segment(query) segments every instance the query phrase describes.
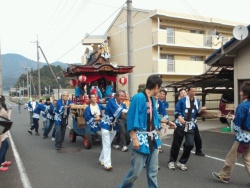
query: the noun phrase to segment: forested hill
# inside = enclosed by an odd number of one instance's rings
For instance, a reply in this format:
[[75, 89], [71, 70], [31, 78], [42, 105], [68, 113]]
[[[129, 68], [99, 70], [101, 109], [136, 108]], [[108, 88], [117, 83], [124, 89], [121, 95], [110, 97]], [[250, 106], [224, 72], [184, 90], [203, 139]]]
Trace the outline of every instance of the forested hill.
[[[26, 66], [31, 70], [33, 69], [33, 71], [37, 70], [37, 62], [29, 59], [21, 55], [17, 54], [3, 54], [1, 58], [2, 58], [2, 70], [3, 90], [8, 90], [11, 88], [9, 87], [14, 87], [18, 79], [22, 74], [26, 74], [27, 72], [28, 71], [23, 68]], [[50, 65], [59, 66], [62, 68], [60, 69], [66, 69], [68, 66], [68, 64], [60, 62], [55, 62], [50, 64]], [[43, 62], [40, 62], [40, 68], [41, 68], [47, 64]]]
[[[40, 69], [40, 78], [41, 90], [41, 94], [49, 93], [48, 92], [50, 87], [50, 93], [54, 91], [52, 90], [59, 87], [58, 86], [57, 81], [50, 70], [49, 66], [47, 64]], [[63, 71], [64, 71], [60, 65], [56, 66], [50, 65], [50, 66], [54, 73], [56, 77], [60, 77], [59, 82], [62, 88], [66, 88], [69, 87], [69, 79], [72, 79], [70, 78], [65, 78], [63, 75]], [[36, 69], [35, 71], [31, 71], [30, 73], [32, 77], [32, 93], [36, 93], [38, 90], [38, 72]], [[26, 87], [27, 79], [27, 74], [22, 74], [18, 79], [15, 85], [17, 87], [18, 87], [25, 85]]]

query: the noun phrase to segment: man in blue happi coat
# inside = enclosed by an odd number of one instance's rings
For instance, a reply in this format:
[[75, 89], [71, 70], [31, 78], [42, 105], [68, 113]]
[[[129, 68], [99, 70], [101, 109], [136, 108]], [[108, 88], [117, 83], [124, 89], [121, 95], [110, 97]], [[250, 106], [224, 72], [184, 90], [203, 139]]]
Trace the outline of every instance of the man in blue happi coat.
[[[202, 150], [202, 141], [199, 129], [197, 125], [198, 124], [194, 124], [196, 125], [194, 131], [194, 141], [196, 150], [195, 151], [195, 155], [204, 157], [205, 155]], [[185, 89], [184, 88], [180, 88], [182, 89], [179, 89], [178, 94], [179, 92], [179, 98], [182, 98], [187, 96], [187, 93]]]
[[200, 105], [200, 101], [195, 97], [196, 91], [196, 87], [193, 85], [191, 85], [187, 87], [188, 94], [187, 96], [180, 99], [176, 105], [174, 115], [176, 119], [175, 120], [177, 127], [174, 132], [174, 135], [172, 144], [170, 152], [170, 159], [168, 163], [168, 168], [174, 170], [175, 168], [175, 164], [174, 164], [177, 160], [180, 148], [184, 137], [186, 137], [185, 138], [183, 153], [178, 162], [177, 165], [181, 170], [186, 171], [187, 169], [186, 164], [190, 156], [191, 150], [193, 149], [194, 145], [194, 133], [197, 122], [197, 115], [203, 112], [205, 112], [206, 108], [207, 107], [201, 107]]
[[37, 102], [35, 97], [32, 97], [32, 101], [29, 101], [27, 104], [27, 108], [30, 113], [30, 127], [32, 127], [34, 125], [33, 120], [33, 112], [38, 104], [38, 102]]
[[[169, 120], [168, 114], [167, 113], [166, 108], [164, 104], [159, 98], [159, 97], [161, 94], [159, 93], [155, 96], [154, 96], [156, 103], [156, 108], [159, 116], [167, 120]], [[161, 138], [162, 134], [161, 130], [157, 131], [158, 136]], [[163, 151], [160, 145], [158, 148], [158, 149], [161, 154]]]
[[113, 87], [110, 80], [109, 82], [108, 80], [107, 85], [105, 92], [106, 95], [109, 99], [110, 96], [113, 92]]
[[125, 104], [123, 102], [125, 98], [126, 93], [122, 90], [120, 90], [115, 94], [115, 98], [110, 99], [107, 104], [105, 109], [104, 116], [101, 120], [100, 127], [101, 127], [102, 139], [102, 150], [99, 159], [100, 164], [104, 166], [104, 168], [108, 171], [112, 169], [111, 160], [111, 144], [116, 134], [116, 131], [118, 128], [119, 119], [123, 111], [125, 113], [127, 112], [127, 108]]
[[[245, 81], [242, 85], [240, 91], [240, 98], [243, 102], [237, 106], [236, 110], [235, 115], [228, 115], [229, 117], [228, 118], [232, 119], [234, 124], [233, 129], [235, 133], [236, 131], [236, 135], [234, 139], [235, 140], [232, 146], [225, 159], [223, 168], [218, 172], [213, 172], [212, 174], [216, 179], [225, 183], [229, 183], [230, 178], [235, 165], [240, 155], [242, 155], [242, 157], [243, 163], [248, 174], [248, 178], [250, 175], [250, 146], [249, 148], [250, 142], [250, 83], [249, 81]], [[235, 187], [239, 187], [241, 186], [237, 186]], [[249, 181], [248, 184], [249, 186]]]
[[[141, 92], [133, 96], [132, 98], [127, 116], [127, 129], [130, 133], [132, 141], [132, 148], [133, 146], [131, 161], [131, 167], [129, 171], [125, 177], [123, 181], [119, 186], [119, 188], [131, 188], [134, 184], [142, 170], [145, 163], [148, 183], [148, 187], [153, 188], [157, 188], [158, 186], [157, 178], [158, 170], [158, 147], [161, 143], [156, 131], [162, 128], [159, 122], [164, 122], [173, 126], [175, 126], [175, 124], [163, 118], [163, 119], [160, 118], [156, 109], [156, 105], [153, 96], [157, 95], [160, 91], [162, 82], [161, 78], [157, 75], [150, 75], [147, 80], [145, 92]], [[165, 131], [166, 129], [165, 125], [164, 127]]]
[[101, 121], [102, 114], [102, 110], [105, 110], [105, 108], [102, 104], [98, 104], [96, 100], [96, 94], [92, 93], [89, 95], [90, 101], [90, 105], [85, 109], [84, 113], [84, 117], [86, 121], [87, 126], [90, 126], [92, 131], [96, 133], [99, 129], [100, 128], [99, 125]]
[[67, 99], [69, 98], [69, 96], [68, 92], [64, 91], [62, 95], [62, 98], [58, 100], [56, 104], [55, 119], [55, 126], [56, 130], [55, 141], [55, 146], [56, 150], [59, 150], [62, 146], [62, 144], [64, 140], [66, 129], [67, 124], [68, 126], [68, 118], [70, 111], [70, 106], [74, 105], [74, 104], [71, 100]]
[[[45, 106], [46, 104], [46, 109], [44, 113], [43, 114], [44, 118], [45, 116], [46, 121], [44, 130], [43, 139], [44, 139], [48, 138], [48, 134], [49, 134], [54, 124], [55, 109], [54, 106], [56, 104], [57, 100], [54, 100], [52, 104], [50, 101], [50, 98], [47, 98], [46, 101]], [[53, 138], [53, 135], [52, 136]]]
[[29, 132], [32, 136], [32, 131], [34, 128], [36, 133], [35, 134], [36, 136], [40, 136], [39, 131], [38, 133], [39, 127], [39, 123], [40, 113], [45, 111], [46, 110], [46, 106], [44, 105], [44, 101], [45, 100], [41, 99], [40, 98], [39, 103], [36, 107], [33, 112], [33, 123], [34, 123], [32, 127], [28, 130], [28, 134]]
[[160, 100], [163, 104], [165, 108], [169, 108], [169, 104], [166, 100], [167, 92], [165, 89], [161, 89], [159, 97]]

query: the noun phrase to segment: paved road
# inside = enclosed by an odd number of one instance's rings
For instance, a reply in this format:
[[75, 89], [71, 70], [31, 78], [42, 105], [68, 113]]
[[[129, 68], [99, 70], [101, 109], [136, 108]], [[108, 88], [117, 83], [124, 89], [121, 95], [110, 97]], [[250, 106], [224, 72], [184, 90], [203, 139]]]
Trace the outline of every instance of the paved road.
[[[118, 150], [112, 149], [112, 164], [114, 168], [110, 173], [106, 171], [97, 163], [101, 148], [100, 142], [93, 143], [92, 149], [88, 150], [84, 149], [82, 143], [82, 137], [77, 137], [76, 143], [70, 143], [67, 130], [64, 148], [60, 151], [55, 151], [54, 144], [50, 138], [45, 140], [40, 136], [31, 136], [27, 133], [28, 127], [29, 115], [27, 111], [22, 110], [19, 115], [17, 108], [13, 106], [13, 112], [12, 119], [14, 124], [11, 130], [11, 136], [21, 160], [16, 161], [11, 146], [6, 157], [11, 160], [13, 163], [8, 171], [0, 173], [0, 188], [18, 188], [25, 187], [42, 188], [46, 187], [61, 188], [98, 188], [96, 187], [115, 188], [121, 182], [130, 165], [130, 161], [131, 151], [125, 152]], [[159, 187], [180, 188], [200, 188], [247, 187], [248, 177], [240, 159], [239, 164], [235, 168], [229, 184], [225, 184], [215, 181], [211, 175], [211, 171], [217, 171], [222, 167], [224, 159], [233, 142], [234, 136], [233, 134], [220, 133], [219, 128], [224, 126], [217, 120], [208, 120], [204, 122], [199, 122], [203, 141], [203, 149], [207, 156], [205, 157], [199, 157], [192, 154], [187, 164], [188, 171], [184, 172], [178, 169], [172, 171], [167, 168], [167, 163], [170, 147], [172, 140], [171, 129], [168, 136], [163, 141], [163, 153], [159, 154], [160, 170], [158, 176]], [[137, 188], [147, 187], [145, 172], [145, 169], [134, 186]]]

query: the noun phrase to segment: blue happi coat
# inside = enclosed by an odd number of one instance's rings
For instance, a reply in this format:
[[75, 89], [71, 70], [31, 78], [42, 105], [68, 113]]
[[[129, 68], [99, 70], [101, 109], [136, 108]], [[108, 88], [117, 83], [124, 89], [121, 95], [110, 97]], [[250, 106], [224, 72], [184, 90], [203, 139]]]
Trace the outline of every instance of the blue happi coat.
[[[132, 130], [136, 131], [136, 133], [138, 140], [140, 144], [139, 150], [135, 150], [135, 151], [146, 154], [150, 154], [150, 151], [148, 141], [148, 134], [146, 133], [147, 129], [147, 103], [145, 95], [143, 93], [139, 93], [135, 95], [134, 95], [131, 100], [130, 105], [127, 116], [127, 131], [131, 131]], [[162, 128], [161, 127], [160, 123], [161, 119], [158, 114], [155, 103], [155, 101], [152, 97], [153, 115], [152, 119], [154, 123], [154, 125], [156, 130], [160, 130]], [[161, 146], [161, 142], [157, 134], [158, 133], [153, 133], [153, 135], [155, 139], [155, 145], [156, 149], [160, 144]]]
[[237, 107], [234, 120], [234, 130], [236, 133], [236, 135], [235, 140], [241, 143], [245, 143], [250, 144], [250, 101], [247, 101], [243, 102]]
[[165, 100], [160, 102], [164, 103], [163, 104], [165, 108], [169, 108], [169, 103]]
[[[61, 99], [59, 99], [56, 104], [55, 117], [55, 125], [61, 125], [62, 119], [62, 115], [63, 115], [65, 110], [64, 107], [64, 101]], [[73, 103], [71, 100], [67, 100], [66, 103], [67, 107], [68, 106]], [[70, 112], [70, 108], [65, 109], [67, 110], [67, 116], [68, 116]]]
[[[126, 105], [123, 103], [120, 104], [120, 105], [117, 103], [115, 98], [113, 98], [109, 100], [106, 106], [106, 108], [100, 124], [100, 127], [107, 130], [111, 130], [110, 129], [112, 125], [116, 118], [117, 121], [118, 120], [122, 112], [127, 111], [123, 109], [127, 109]], [[113, 124], [113, 129], [116, 130], [118, 129], [118, 127], [116, 123], [114, 126]]]
[[[99, 130], [99, 126], [100, 122], [95, 122], [94, 120], [95, 116], [96, 115], [91, 113], [90, 105], [85, 109], [84, 113], [84, 117], [86, 121], [87, 126], [90, 126], [92, 131], [95, 132], [97, 132]], [[102, 110], [105, 110], [105, 107], [101, 104], [95, 104], [99, 106], [98, 107], [100, 111], [100, 115], [102, 115]]]
[[81, 88], [79, 87], [81, 86], [76, 86], [75, 91], [75, 97], [80, 97], [78, 96], [83, 95], [83, 92]]
[[34, 110], [33, 112], [33, 116], [32, 117], [36, 119], [39, 119], [40, 117], [40, 112], [42, 111], [43, 113], [46, 109], [46, 105], [42, 104], [38, 104]]
[[[28, 111], [33, 112], [33, 109], [31, 103], [33, 101], [29, 101], [27, 105]], [[35, 103], [36, 103], [35, 107], [39, 104], [36, 100]]]
[[113, 92], [113, 86], [112, 85], [108, 85], [106, 88], [105, 92], [107, 97], [111, 97], [110, 96]]
[[168, 115], [165, 107], [163, 103], [159, 100], [157, 100], [156, 107], [159, 115], [162, 115], [163, 118], [167, 120], [169, 120], [169, 116]]
[[45, 118], [47, 118], [53, 120], [54, 118], [54, 112], [53, 111], [54, 107], [52, 103], [50, 102], [48, 106], [45, 101], [44, 106], [45, 104], [46, 108], [44, 112], [42, 112], [42, 116]]
[[[182, 127], [182, 125], [179, 120], [178, 117], [180, 116], [184, 119], [186, 113], [188, 113], [188, 109], [190, 108], [190, 98], [187, 96], [182, 98], [177, 102], [174, 114], [175, 118], [175, 122], [177, 126]], [[191, 130], [195, 128], [195, 125], [197, 121], [197, 116], [200, 109], [200, 102], [195, 96], [194, 99], [194, 109], [192, 111], [191, 117], [192, 117], [189, 125], [188, 130]]]

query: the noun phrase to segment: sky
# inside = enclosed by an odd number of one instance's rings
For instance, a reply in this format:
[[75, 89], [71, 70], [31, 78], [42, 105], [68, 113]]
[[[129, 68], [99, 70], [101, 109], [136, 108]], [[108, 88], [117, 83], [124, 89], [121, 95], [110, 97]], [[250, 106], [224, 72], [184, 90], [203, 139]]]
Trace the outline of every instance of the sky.
[[[85, 49], [81, 42], [86, 33], [94, 35], [103, 35], [121, 8], [126, 5], [126, 0], [37, 0], [0, 0], [0, 32], [1, 54], [16, 53], [28, 58], [36, 61], [37, 54], [36, 49], [36, 41], [38, 40], [41, 47], [49, 63], [60, 61], [66, 63], [81, 63], [81, 57], [84, 53]], [[184, 13], [197, 16], [216, 18], [237, 22], [244, 23], [246, 26], [250, 24], [250, 17], [247, 12], [249, 12], [249, 0], [239, 0], [235, 1], [221, 0], [211, 0], [207, 1], [203, 0], [132, 0], [132, 7], [137, 8], [150, 10], [161, 9], [173, 12]], [[40, 52], [41, 62], [45, 62]]]

